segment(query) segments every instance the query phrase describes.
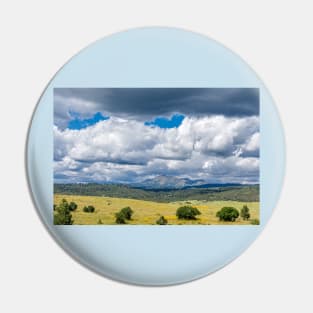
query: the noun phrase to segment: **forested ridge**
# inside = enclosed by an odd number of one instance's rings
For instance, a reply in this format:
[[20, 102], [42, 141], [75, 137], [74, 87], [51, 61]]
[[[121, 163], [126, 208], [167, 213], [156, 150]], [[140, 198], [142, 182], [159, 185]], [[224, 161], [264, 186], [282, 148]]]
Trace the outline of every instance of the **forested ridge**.
[[225, 201], [229, 200], [231, 201], [254, 202], [259, 201], [259, 185], [246, 185], [218, 187], [210, 187], [166, 190], [147, 190], [140, 188], [136, 188], [125, 185], [115, 184], [101, 184], [92, 183], [88, 184], [54, 184], [54, 193], [56, 194], [88, 196], [99, 196], [136, 199], [160, 202], [167, 202], [189, 200]]

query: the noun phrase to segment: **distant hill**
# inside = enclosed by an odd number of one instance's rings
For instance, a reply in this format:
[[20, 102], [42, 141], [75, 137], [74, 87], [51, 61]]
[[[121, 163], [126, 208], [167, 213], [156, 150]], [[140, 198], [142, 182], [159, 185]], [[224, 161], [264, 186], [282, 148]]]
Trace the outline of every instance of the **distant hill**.
[[224, 183], [226, 184], [219, 183], [211, 184], [213, 183], [208, 184], [203, 180], [192, 180], [188, 178], [181, 178], [170, 176], [164, 176], [160, 175], [152, 179], [147, 179], [140, 183], [135, 183], [128, 186], [132, 187], [139, 188], [150, 190], [170, 190], [177, 189], [200, 188], [210, 188], [219, 187], [242, 186], [244, 185], [233, 183]]
[[171, 176], [167, 176], [159, 175], [161, 176], [157, 176], [152, 179], [147, 179], [140, 183], [130, 185], [133, 187], [139, 187], [145, 189], [180, 189], [188, 187], [197, 186], [205, 183], [205, 181], [201, 180], [192, 180], [188, 178], [180, 178]]
[[164, 189], [153, 189], [138, 187], [132, 187], [127, 185], [115, 184], [99, 184], [92, 183], [88, 184], [54, 184], [54, 194], [81, 195], [98, 196], [102, 196], [122, 198], [128, 198], [161, 202], [167, 202], [187, 200], [197, 200], [220, 201], [227, 200], [248, 202], [255, 201], [259, 201], [259, 185], [237, 185], [227, 184], [221, 185], [207, 184], [195, 186], [184, 185], [179, 189], [172, 189], [164, 188], [165, 184], [160, 184]]

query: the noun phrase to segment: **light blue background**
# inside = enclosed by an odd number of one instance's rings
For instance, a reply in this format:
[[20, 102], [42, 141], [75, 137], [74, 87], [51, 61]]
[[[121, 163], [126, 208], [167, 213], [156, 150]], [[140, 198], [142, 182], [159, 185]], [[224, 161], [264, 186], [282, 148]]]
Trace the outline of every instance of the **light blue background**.
[[[213, 272], [227, 264], [243, 252], [259, 234], [269, 219], [278, 199], [284, 174], [285, 158], [285, 148], [282, 128], [278, 114], [272, 99], [264, 85], [251, 69], [236, 55], [216, 42], [198, 34], [177, 29], [152, 27], [136, 29], [116, 34], [96, 42], [73, 57], [56, 75], [49, 84], [41, 97], [33, 117], [28, 139], [27, 154], [27, 165], [29, 181], [36, 207], [42, 220], [55, 239], [70, 255], [89, 268], [107, 277], [130, 283], [149, 285], [164, 285], [180, 283], [195, 279]], [[53, 117], [53, 87], [255, 87], [260, 88], [261, 152], [261, 226], [170, 226], [164, 227], [148, 226], [53, 226], [53, 193], [53, 135], [52, 131]]]

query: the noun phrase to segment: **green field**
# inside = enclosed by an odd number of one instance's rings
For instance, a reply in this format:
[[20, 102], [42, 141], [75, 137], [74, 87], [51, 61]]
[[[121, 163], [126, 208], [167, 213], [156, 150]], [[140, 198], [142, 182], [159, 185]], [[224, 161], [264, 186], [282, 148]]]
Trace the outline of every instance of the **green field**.
[[[110, 225], [116, 225], [115, 220], [115, 213], [124, 207], [130, 206], [134, 212], [132, 219], [126, 224], [135, 225], [156, 225], [156, 220], [162, 215], [167, 219], [169, 225], [250, 225], [252, 219], [259, 219], [259, 202], [223, 201], [195, 200], [188, 200], [168, 202], [158, 202], [133, 199], [98, 196], [80, 196], [76, 195], [54, 194], [54, 204], [58, 205], [63, 198], [69, 202], [73, 201], [78, 205], [77, 209], [71, 213], [75, 225], [97, 225], [100, 219], [103, 224]], [[228, 206], [235, 207], [239, 212], [243, 205], [248, 205], [251, 215], [249, 220], [244, 220], [240, 217], [234, 222], [227, 222], [219, 221], [215, 213], [223, 207]], [[191, 205], [197, 208], [201, 213], [196, 220], [184, 220], [176, 218], [176, 212], [177, 208], [184, 205]], [[83, 207], [90, 205], [95, 206], [95, 213], [90, 213], [83, 212]]]

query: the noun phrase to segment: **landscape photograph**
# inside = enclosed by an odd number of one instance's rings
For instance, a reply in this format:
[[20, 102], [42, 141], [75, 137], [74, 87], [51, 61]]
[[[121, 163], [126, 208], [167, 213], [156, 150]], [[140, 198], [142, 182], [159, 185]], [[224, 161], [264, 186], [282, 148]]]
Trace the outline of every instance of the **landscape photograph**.
[[54, 189], [53, 220], [55, 225], [97, 225], [101, 227], [108, 225], [124, 226], [129, 225], [149, 225], [157, 227], [169, 227], [173, 225], [221, 225], [225, 226], [244, 225], [251, 227], [260, 225], [260, 170], [259, 166], [260, 148], [259, 90], [255, 88], [54, 88], [53, 139], [53, 177]]

